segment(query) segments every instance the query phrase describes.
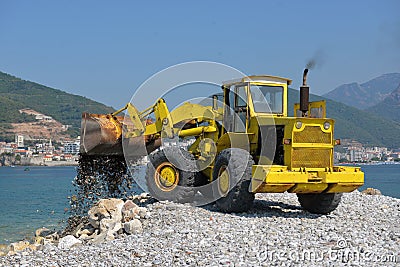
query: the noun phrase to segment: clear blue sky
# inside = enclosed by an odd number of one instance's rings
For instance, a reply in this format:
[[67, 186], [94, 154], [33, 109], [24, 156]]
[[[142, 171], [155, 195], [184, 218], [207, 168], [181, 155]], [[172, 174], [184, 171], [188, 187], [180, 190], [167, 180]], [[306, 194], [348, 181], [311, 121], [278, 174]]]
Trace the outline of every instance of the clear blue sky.
[[0, 71], [72, 93], [82, 95], [118, 108], [129, 101], [134, 90], [151, 75], [171, 65], [194, 60], [206, 60], [220, 62], [234, 67], [248, 74], [269, 74], [293, 78], [295, 88], [300, 84], [302, 70], [309, 59], [316, 56], [319, 63], [309, 76], [312, 93], [323, 94], [344, 83], [357, 82], [361, 83], [385, 73], [400, 72], [400, 1], [196, 1], [28, 1], [1, 0], [0, 5]]

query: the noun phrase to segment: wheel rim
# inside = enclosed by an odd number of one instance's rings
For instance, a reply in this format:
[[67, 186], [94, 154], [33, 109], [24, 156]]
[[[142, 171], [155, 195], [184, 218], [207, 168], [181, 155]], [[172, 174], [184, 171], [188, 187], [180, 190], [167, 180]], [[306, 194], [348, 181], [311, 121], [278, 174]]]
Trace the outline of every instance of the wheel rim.
[[154, 175], [154, 180], [158, 188], [159, 188], [163, 191], [167, 192], [171, 191], [176, 188], [179, 182], [179, 173], [176, 169], [171, 163], [167, 162], [163, 163], [158, 166]]
[[225, 196], [229, 191], [230, 182], [229, 175], [228, 171], [226, 166], [225, 165], [220, 168], [218, 173], [219, 185], [219, 190], [221, 194]]

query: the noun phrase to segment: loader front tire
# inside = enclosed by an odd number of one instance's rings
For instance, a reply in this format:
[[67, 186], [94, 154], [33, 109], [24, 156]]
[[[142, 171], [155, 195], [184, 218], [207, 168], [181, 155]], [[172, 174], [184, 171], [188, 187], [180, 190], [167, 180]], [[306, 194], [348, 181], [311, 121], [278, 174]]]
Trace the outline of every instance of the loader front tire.
[[213, 187], [214, 197], [218, 198], [216, 202], [217, 207], [224, 212], [245, 212], [252, 208], [255, 196], [256, 195], [248, 190], [251, 182], [252, 168], [254, 162], [251, 155], [245, 150], [237, 148], [230, 148], [224, 150], [217, 156], [213, 171], [213, 181], [217, 181], [217, 186]]
[[[161, 150], [157, 151], [149, 155], [149, 163], [147, 164], [146, 175], [146, 181], [148, 190], [151, 196], [159, 200], [167, 200], [182, 203], [192, 202], [195, 194], [194, 186], [195, 186], [196, 165], [192, 154], [185, 150], [173, 147], [168, 147]], [[184, 157], [185, 171], [178, 167], [182, 162], [175, 164], [174, 160], [178, 162], [180, 157]], [[175, 155], [178, 157], [176, 158], [169, 158], [165, 155]], [[194, 171], [188, 171], [192, 169]]]
[[341, 200], [342, 193], [310, 193], [308, 194], [297, 194], [298, 200], [303, 208], [303, 209], [312, 213], [321, 214], [328, 214], [337, 208]]

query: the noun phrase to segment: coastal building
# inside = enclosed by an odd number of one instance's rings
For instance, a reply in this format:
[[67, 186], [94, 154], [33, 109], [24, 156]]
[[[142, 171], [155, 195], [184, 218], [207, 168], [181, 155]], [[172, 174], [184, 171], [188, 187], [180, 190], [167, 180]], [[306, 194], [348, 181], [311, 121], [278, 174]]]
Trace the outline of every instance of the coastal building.
[[16, 147], [14, 147], [13, 148], [12, 143], [8, 143], [2, 142], [5, 143], [5, 144], [0, 147], [1, 154], [2, 153], [13, 153], [13, 152]]
[[50, 139], [48, 144], [45, 144], [45, 149], [46, 153], [51, 154], [53, 154], [54, 150], [54, 147], [52, 143], [52, 140]]
[[73, 156], [70, 154], [62, 154], [61, 156], [61, 160], [68, 161], [72, 161], [73, 160]]
[[14, 152], [15, 154], [19, 154], [21, 156], [27, 157], [31, 157], [32, 155], [32, 151], [29, 150], [25, 148], [17, 148], [19, 149], [15, 149]]
[[390, 158], [391, 157], [394, 159], [400, 159], [400, 152], [392, 152], [394, 153], [390, 154]]
[[71, 154], [74, 155], [79, 153], [79, 143], [73, 142], [75, 143], [65, 143], [64, 146], [63, 152], [67, 154]]
[[5, 152], [5, 148], [7, 143], [5, 142], [0, 142], [0, 154], [4, 153]]
[[41, 121], [53, 121], [53, 118], [50, 116], [48, 116], [43, 114], [39, 114], [35, 116], [35, 119]]
[[43, 161], [45, 162], [48, 162], [53, 161], [53, 155], [46, 155], [43, 157]]
[[15, 143], [16, 143], [18, 148], [23, 148], [24, 146], [24, 136], [22, 135], [16, 135], [15, 138]]

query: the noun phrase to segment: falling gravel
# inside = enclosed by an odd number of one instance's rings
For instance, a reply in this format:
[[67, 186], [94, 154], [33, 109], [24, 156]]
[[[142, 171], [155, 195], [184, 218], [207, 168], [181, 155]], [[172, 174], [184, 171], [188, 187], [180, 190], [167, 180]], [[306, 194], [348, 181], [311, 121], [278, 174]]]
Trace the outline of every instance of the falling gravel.
[[49, 244], [41, 251], [29, 253], [25, 252], [12, 256], [0, 257], [0, 266], [184, 266], [350, 266], [399, 266], [400, 262], [399, 250], [400, 246], [400, 200], [385, 196], [361, 194], [358, 191], [343, 195], [342, 202], [336, 210], [329, 215], [317, 215], [301, 210], [295, 194], [258, 194], [253, 209], [247, 213], [233, 214], [219, 213], [214, 206], [198, 207], [168, 202], [158, 202], [147, 205], [150, 216], [143, 224], [143, 232], [96, 245], [85, 245], [65, 250], [61, 250]]
[[73, 183], [75, 190], [75, 194], [71, 199], [71, 210], [74, 215], [81, 215], [86, 214], [90, 207], [99, 199], [106, 197], [124, 197], [131, 187], [134, 182], [132, 177], [127, 174], [126, 169], [127, 171], [125, 160], [123, 156], [100, 156], [82, 155], [79, 156], [79, 164], [77, 170], [77, 175]]
[[126, 198], [134, 192], [137, 193], [139, 189], [131, 175], [127, 174], [127, 167], [125, 159], [123, 155], [112, 155], [108, 156], [100, 155], [93, 155], [79, 154], [79, 164], [77, 168], [77, 175], [73, 181], [74, 193], [70, 198], [69, 217], [67, 221], [67, 226], [64, 230], [62, 236], [64, 236], [70, 232], [79, 224], [86, 221], [86, 215], [88, 211], [99, 199], [111, 197], [118, 198]]

